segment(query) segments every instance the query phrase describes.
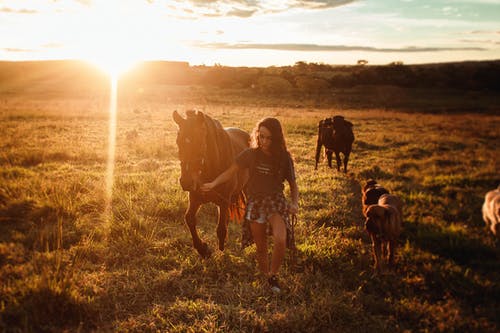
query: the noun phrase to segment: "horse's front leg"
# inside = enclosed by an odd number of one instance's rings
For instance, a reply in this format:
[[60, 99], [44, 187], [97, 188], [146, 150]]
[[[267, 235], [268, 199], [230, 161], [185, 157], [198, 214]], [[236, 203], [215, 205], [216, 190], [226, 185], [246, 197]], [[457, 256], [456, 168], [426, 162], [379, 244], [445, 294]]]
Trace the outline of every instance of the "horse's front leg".
[[194, 248], [196, 249], [202, 258], [207, 258], [210, 256], [211, 252], [207, 244], [201, 240], [198, 233], [196, 228], [197, 222], [196, 213], [198, 212], [201, 202], [195, 198], [196, 197], [190, 193], [189, 198], [189, 205], [185, 214], [185, 221], [188, 227], [191, 234]]
[[224, 251], [225, 243], [227, 236], [229, 217], [229, 208], [227, 204], [223, 204], [219, 206], [218, 207], [218, 217], [217, 234], [219, 245], [219, 249], [220, 251]]

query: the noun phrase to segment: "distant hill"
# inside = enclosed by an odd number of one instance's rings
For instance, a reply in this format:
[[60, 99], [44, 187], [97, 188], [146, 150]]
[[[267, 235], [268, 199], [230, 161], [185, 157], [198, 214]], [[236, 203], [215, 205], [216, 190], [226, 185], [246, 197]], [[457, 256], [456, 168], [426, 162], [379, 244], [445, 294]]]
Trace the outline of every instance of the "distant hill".
[[[359, 108], [376, 107], [407, 108], [418, 107], [431, 110], [486, 110], [495, 112], [499, 111], [498, 93], [500, 89], [500, 60], [490, 61], [477, 61], [407, 65], [397, 62], [386, 65], [370, 65], [362, 62], [358, 65], [334, 65], [300, 62], [292, 66], [265, 67], [191, 66], [186, 62], [158, 61], [143, 62], [132, 68], [119, 79], [122, 93], [138, 91], [152, 91], [176, 100], [184, 98], [209, 100], [219, 103], [247, 103], [271, 105], [285, 104], [301, 106], [310, 105], [317, 107], [333, 106]], [[83, 97], [109, 90], [109, 78], [100, 69], [83, 61], [64, 60], [56, 61], [0, 62], [0, 95], [31, 94], [39, 96], [64, 93], [68, 96]], [[166, 91], [167, 87], [176, 87], [173, 92]], [[429, 106], [425, 100], [434, 100]]]
[[[235, 88], [255, 87], [267, 77], [281, 78], [289, 83], [291, 87], [304, 86], [309, 89], [303, 78], [309, 78], [309, 85], [318, 85], [318, 81], [324, 81], [322, 89], [341, 87], [352, 87], [360, 85], [389, 85], [403, 87], [417, 87], [426, 88], [435, 87], [461, 89], [477, 89], [500, 90], [500, 60], [494, 61], [477, 61], [407, 65], [396, 62], [388, 65], [334, 65], [298, 62], [294, 66], [270, 67], [248, 67], [208, 66], [190, 66], [188, 62], [151, 61], [138, 64], [123, 76], [122, 81], [138, 81], [148, 84], [198, 85], [217, 86], [223, 88]], [[104, 72], [86, 62], [73, 60], [58, 60], [56, 61], [22, 61], [18, 62], [0, 61], [0, 92], [6, 88], [24, 84], [51, 83], [50, 86], [58, 83], [71, 86], [91, 82], [98, 83], [108, 80]]]

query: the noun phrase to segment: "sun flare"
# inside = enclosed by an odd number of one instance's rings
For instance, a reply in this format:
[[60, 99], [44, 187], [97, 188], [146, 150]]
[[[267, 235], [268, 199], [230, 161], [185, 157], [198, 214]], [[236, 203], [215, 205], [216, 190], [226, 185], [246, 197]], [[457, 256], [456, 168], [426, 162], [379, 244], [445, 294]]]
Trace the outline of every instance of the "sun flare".
[[117, 106], [117, 80], [113, 78], [110, 83], [110, 87], [111, 93], [110, 93], [109, 116], [108, 143], [108, 154], [107, 158], [106, 179], [106, 206], [105, 213], [108, 214], [111, 212], [111, 207], [114, 179], [115, 155], [116, 146]]
[[91, 63], [107, 74], [113, 80], [115, 80], [132, 68], [140, 61], [137, 59], [130, 59], [122, 55], [116, 54], [110, 54], [108, 55], [104, 54], [102, 55], [97, 55], [94, 57], [87, 57], [87, 61]]
[[96, 1], [88, 14], [93, 23], [90, 29], [85, 33], [86, 37], [83, 42], [84, 48], [81, 53], [82, 58], [92, 63], [108, 74], [110, 77], [115, 79], [142, 60], [141, 47], [137, 46], [136, 26], [130, 22], [132, 8], [127, 7], [124, 3], [116, 0], [109, 0], [105, 1]]

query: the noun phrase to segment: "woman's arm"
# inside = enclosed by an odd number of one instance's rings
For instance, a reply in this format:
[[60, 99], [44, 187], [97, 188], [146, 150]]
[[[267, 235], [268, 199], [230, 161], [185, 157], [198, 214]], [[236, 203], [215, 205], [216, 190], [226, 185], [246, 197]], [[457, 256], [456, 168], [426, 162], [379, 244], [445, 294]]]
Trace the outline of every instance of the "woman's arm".
[[209, 191], [213, 189], [217, 186], [226, 182], [232, 178], [239, 169], [238, 163], [234, 162], [231, 166], [218, 176], [211, 182], [203, 184], [200, 189], [203, 191]]

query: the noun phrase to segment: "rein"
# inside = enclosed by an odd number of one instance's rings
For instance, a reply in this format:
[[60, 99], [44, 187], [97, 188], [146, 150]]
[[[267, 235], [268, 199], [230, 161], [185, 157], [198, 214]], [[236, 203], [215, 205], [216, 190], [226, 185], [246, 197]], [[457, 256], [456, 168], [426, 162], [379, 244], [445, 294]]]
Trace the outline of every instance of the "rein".
[[296, 265], [297, 261], [297, 248], [295, 244], [295, 232], [294, 230], [297, 223], [297, 215], [295, 214], [291, 214], [291, 236], [293, 240], [293, 247], [291, 250], [291, 263], [294, 267]]

